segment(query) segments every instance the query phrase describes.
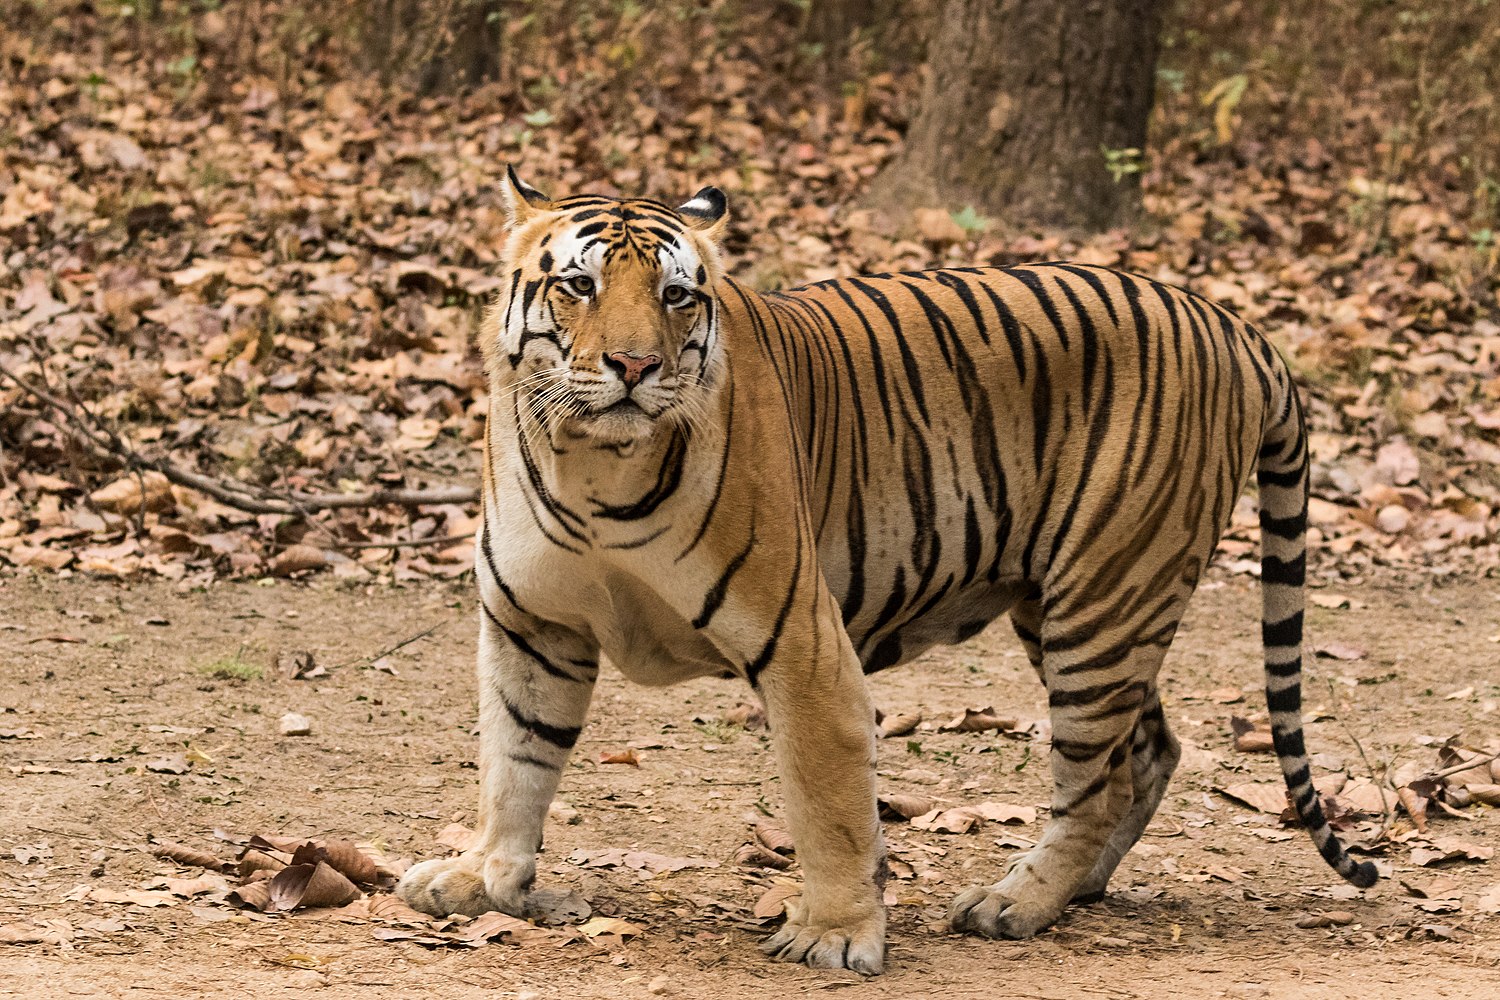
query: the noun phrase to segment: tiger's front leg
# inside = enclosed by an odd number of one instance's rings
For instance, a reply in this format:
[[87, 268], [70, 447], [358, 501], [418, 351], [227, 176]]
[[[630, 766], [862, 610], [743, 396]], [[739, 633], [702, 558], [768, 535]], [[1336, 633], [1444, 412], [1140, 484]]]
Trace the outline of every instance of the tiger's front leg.
[[487, 606], [482, 619], [478, 658], [480, 719], [480, 828], [478, 844], [457, 858], [428, 861], [411, 867], [397, 886], [398, 895], [414, 908], [435, 915], [462, 914], [472, 916], [496, 909], [520, 917], [534, 878], [544, 821], [560, 780], [561, 771], [582, 730], [597, 675], [597, 655], [535, 632], [524, 634], [508, 629]]
[[[804, 893], [788, 907], [787, 922], [760, 947], [778, 959], [805, 962], [814, 968], [847, 968], [866, 975], [879, 974], [883, 967], [886, 914], [880, 890], [884, 872], [884, 848], [876, 806], [874, 713], [861, 667], [836, 615], [799, 636], [783, 634], [772, 661], [754, 679], [765, 700], [777, 762], [784, 789], [788, 821], [805, 878]], [[826, 596], [817, 603], [833, 607]]]

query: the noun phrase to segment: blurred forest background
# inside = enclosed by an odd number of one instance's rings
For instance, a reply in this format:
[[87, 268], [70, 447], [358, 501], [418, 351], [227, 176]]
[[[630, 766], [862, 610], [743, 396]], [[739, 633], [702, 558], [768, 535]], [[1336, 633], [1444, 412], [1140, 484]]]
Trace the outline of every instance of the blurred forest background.
[[[1356, 578], [1383, 564], [1444, 576], [1496, 573], [1500, 558], [1500, 6], [1496, 0], [1230, 0], [1224, 3], [769, 0], [430, 0], [0, 0], [0, 564], [121, 577], [150, 573], [184, 581], [329, 572], [350, 580], [455, 576], [468, 570], [485, 387], [471, 342], [479, 311], [493, 289], [503, 221], [496, 186], [508, 161], [548, 193], [639, 193], [674, 203], [707, 183], [728, 191], [735, 219], [728, 245], [734, 275], [764, 289], [864, 271], [1070, 258], [1137, 271], [1212, 296], [1266, 329], [1305, 381], [1314, 433], [1314, 568], [1325, 578]], [[1040, 144], [1065, 137], [1076, 153], [1051, 152], [1053, 171], [1019, 170], [1004, 151], [964, 159], [953, 151], [996, 143], [995, 100], [960, 90], [1009, 85], [1021, 54], [1060, 51], [1063, 61], [1020, 74], [1036, 94], [1077, 94], [1082, 86], [1133, 95], [1126, 128], [1093, 132], [1066, 102], [1009, 102]], [[1254, 520], [1245, 505], [1219, 557], [1231, 571], [1253, 571]], [[1108, 53], [1108, 17], [1132, 11], [1130, 45]], [[954, 121], [969, 100], [992, 110]]]

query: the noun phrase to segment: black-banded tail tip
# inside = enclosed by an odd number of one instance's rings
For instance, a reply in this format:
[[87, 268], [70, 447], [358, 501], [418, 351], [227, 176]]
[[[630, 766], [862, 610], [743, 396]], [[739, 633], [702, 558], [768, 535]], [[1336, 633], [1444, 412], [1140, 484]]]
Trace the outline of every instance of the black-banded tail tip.
[[1379, 876], [1375, 865], [1369, 861], [1356, 864], [1349, 875], [1345, 876], [1347, 881], [1359, 888], [1369, 888], [1375, 885]]

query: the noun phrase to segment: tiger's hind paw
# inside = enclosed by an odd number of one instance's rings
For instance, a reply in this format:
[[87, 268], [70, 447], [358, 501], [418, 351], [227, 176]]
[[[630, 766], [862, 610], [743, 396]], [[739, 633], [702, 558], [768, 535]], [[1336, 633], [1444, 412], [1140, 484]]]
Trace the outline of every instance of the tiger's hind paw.
[[950, 908], [950, 925], [954, 931], [974, 933], [991, 938], [1022, 939], [1029, 938], [1052, 924], [1061, 915], [1061, 909], [1015, 899], [1005, 894], [998, 885], [972, 887], [957, 895]]
[[496, 910], [516, 916], [523, 915], [525, 893], [508, 874], [500, 860], [466, 854], [455, 858], [426, 861], [409, 868], [396, 887], [396, 894], [413, 909], [436, 916], [462, 915], [473, 916]]

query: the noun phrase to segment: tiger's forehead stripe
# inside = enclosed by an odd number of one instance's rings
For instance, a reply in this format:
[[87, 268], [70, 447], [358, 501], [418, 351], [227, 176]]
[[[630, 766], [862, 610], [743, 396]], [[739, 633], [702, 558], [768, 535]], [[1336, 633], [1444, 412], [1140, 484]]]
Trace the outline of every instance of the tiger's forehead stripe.
[[666, 268], [669, 260], [673, 269], [689, 279], [701, 267], [683, 222], [671, 209], [661, 203], [645, 199], [622, 200], [595, 196], [582, 196], [560, 200], [554, 209], [562, 214], [561, 228], [579, 227], [557, 240], [537, 261], [545, 273], [582, 266], [597, 270], [618, 258], [624, 257], [645, 265], [658, 264]]

